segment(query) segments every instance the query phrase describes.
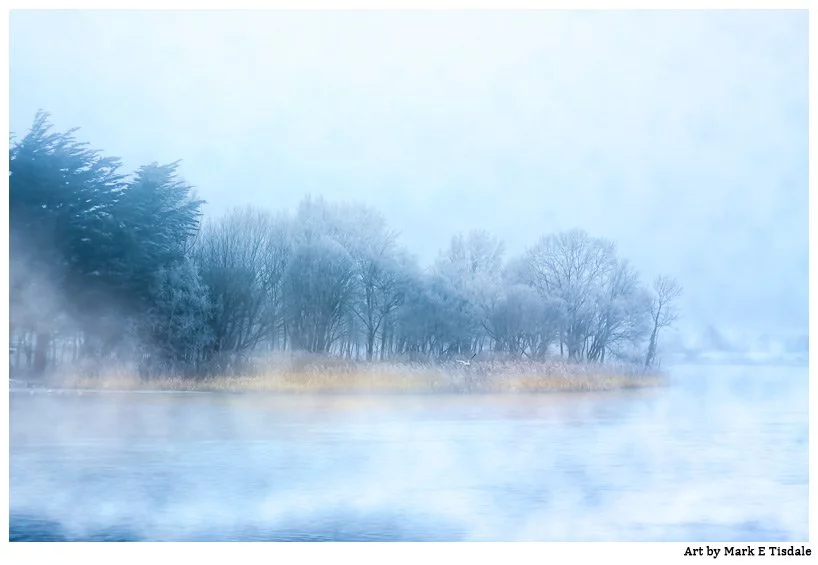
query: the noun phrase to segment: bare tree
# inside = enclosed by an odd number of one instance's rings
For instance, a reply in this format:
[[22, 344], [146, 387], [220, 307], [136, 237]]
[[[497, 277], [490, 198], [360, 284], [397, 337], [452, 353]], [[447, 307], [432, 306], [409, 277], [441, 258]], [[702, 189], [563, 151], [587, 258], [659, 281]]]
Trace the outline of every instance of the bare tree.
[[545, 236], [527, 252], [531, 281], [542, 297], [558, 301], [561, 305], [564, 322], [560, 332], [560, 354], [566, 347], [569, 359], [582, 359], [587, 353], [588, 337], [591, 331], [595, 309], [595, 298], [615, 265], [615, 245], [606, 239], [590, 237], [584, 230], [575, 230]]
[[474, 334], [474, 321], [469, 310], [469, 304], [465, 297], [457, 290], [449, 279], [439, 274], [433, 273], [416, 276], [408, 286], [406, 299], [397, 314], [397, 330], [398, 352], [413, 358], [420, 356], [430, 359], [447, 359], [456, 354], [461, 355], [468, 351]]
[[540, 297], [536, 290], [526, 284], [516, 284], [511, 286], [504, 292], [496, 303], [489, 317], [486, 329], [494, 340], [495, 351], [506, 351], [512, 354], [534, 358], [543, 358], [557, 334], [558, 322], [558, 312], [553, 303]]
[[605, 362], [606, 352], [619, 351], [642, 343], [649, 328], [647, 327], [650, 299], [645, 290], [640, 284], [637, 271], [625, 260], [617, 259], [605, 282], [603, 287], [597, 295], [596, 312], [593, 327], [593, 335], [589, 336], [590, 343], [587, 352], [587, 360]]
[[678, 318], [679, 314], [674, 302], [682, 293], [682, 288], [675, 279], [661, 274], [653, 281], [653, 295], [650, 307], [650, 312], [652, 327], [648, 349], [645, 359], [645, 367], [650, 368], [656, 360], [658, 337], [659, 332], [662, 328], [671, 326]]
[[355, 288], [355, 275], [353, 262], [348, 252], [336, 241], [328, 237], [323, 237], [297, 247], [284, 275], [285, 310], [287, 322], [287, 329], [293, 348], [318, 353], [326, 353], [340, 338], [345, 322], [350, 319], [350, 305]]
[[210, 295], [212, 308], [209, 322], [213, 336], [211, 353], [229, 352], [233, 353], [252, 349], [261, 342], [270, 338], [281, 328], [282, 320], [281, 286], [285, 268], [290, 254], [287, 219], [248, 207], [233, 210], [215, 221], [206, 223], [196, 243], [194, 255], [202, 277]]
[[314, 198], [307, 196], [299, 205], [295, 218], [297, 243], [308, 245], [320, 240], [335, 242], [351, 261], [352, 277], [348, 295], [343, 305], [343, 323], [338, 325], [337, 331], [346, 334], [339, 337], [345, 346], [341, 347], [342, 354], [349, 355], [363, 342], [367, 360], [374, 358], [377, 335], [381, 335], [381, 349], [385, 347], [385, 326], [401, 302], [403, 293], [402, 276], [402, 253], [397, 247], [397, 233], [389, 229], [384, 217], [374, 209], [359, 203], [330, 203], [320, 197]]
[[396, 248], [397, 233], [388, 229], [384, 218], [373, 210], [363, 206], [347, 206], [342, 216], [347, 220], [346, 228], [338, 235], [349, 251], [354, 265], [356, 289], [356, 295], [352, 303], [352, 311], [363, 326], [367, 361], [373, 359], [377, 334], [384, 332], [383, 327], [388, 317], [396, 310], [402, 299], [401, 271], [398, 261], [398, 252]]
[[481, 350], [488, 338], [493, 340], [490, 324], [492, 313], [501, 295], [503, 264], [503, 258], [505, 247], [502, 241], [485, 230], [473, 230], [465, 236], [459, 234], [454, 236], [450, 242], [449, 246], [440, 256], [436, 264], [436, 272], [450, 281], [453, 286], [467, 302], [469, 316], [473, 319], [473, 331], [467, 351]]
[[385, 345], [384, 333], [384, 326], [404, 300], [407, 277], [400, 264], [393, 256], [381, 256], [369, 257], [358, 263], [359, 288], [360, 292], [353, 308], [356, 315], [364, 325], [366, 345], [366, 357], [368, 361], [373, 358], [376, 335], [381, 331], [381, 338], [382, 359]]

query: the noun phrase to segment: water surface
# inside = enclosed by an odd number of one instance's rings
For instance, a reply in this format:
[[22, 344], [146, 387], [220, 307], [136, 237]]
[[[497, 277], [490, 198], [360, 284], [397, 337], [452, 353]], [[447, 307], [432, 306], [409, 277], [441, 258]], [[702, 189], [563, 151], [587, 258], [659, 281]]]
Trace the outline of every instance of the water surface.
[[594, 541], [805, 541], [808, 536], [808, 372], [806, 367], [687, 367], [672, 368], [673, 386], [658, 390], [584, 394], [461, 396], [270, 396], [215, 394], [132, 394], [14, 391], [10, 393], [10, 536], [12, 540], [207, 540]]

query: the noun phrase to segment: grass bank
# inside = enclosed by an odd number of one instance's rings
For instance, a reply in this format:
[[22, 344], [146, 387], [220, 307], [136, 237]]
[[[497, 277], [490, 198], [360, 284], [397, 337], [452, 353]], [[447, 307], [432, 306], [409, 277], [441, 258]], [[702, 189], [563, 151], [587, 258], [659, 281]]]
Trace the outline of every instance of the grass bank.
[[257, 363], [235, 374], [194, 379], [168, 376], [146, 379], [140, 378], [136, 372], [127, 368], [108, 368], [91, 377], [81, 372], [67, 371], [50, 376], [43, 384], [53, 387], [83, 389], [197, 391], [206, 392], [315, 394], [364, 393], [387, 394], [460, 393], [531, 393], [617, 390], [660, 386], [666, 382], [662, 374], [647, 374], [634, 366], [567, 363], [563, 361], [495, 361], [473, 362], [469, 365], [449, 364], [360, 362], [326, 359], [289, 358]]

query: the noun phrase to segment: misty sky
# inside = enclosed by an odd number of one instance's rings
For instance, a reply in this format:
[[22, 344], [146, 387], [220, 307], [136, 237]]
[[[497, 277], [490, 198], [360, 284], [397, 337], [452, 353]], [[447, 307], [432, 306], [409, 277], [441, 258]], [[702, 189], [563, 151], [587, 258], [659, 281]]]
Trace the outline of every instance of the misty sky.
[[10, 116], [12, 133], [23, 135], [39, 107], [50, 112], [57, 129], [81, 126], [78, 137], [123, 160], [129, 170], [153, 161], [183, 160], [181, 172], [207, 202], [207, 215], [238, 205], [292, 209], [307, 193], [363, 202], [381, 210], [409, 249], [428, 264], [454, 233], [484, 227], [504, 239], [510, 255], [520, 253], [543, 233], [576, 227], [613, 239], [647, 279], [661, 272], [676, 276], [685, 288], [684, 323], [763, 333], [808, 332], [808, 12], [681, 12], [16, 12], [10, 17]]

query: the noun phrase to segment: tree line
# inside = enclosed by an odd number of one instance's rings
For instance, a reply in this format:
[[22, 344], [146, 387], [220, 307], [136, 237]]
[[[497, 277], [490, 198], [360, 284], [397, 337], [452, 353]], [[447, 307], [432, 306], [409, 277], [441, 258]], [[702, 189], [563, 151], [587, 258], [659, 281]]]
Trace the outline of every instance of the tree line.
[[203, 218], [203, 202], [179, 174], [178, 163], [145, 165], [128, 175], [120, 162], [75, 139], [76, 129], [54, 133], [47, 113], [39, 112], [24, 138], [12, 141], [10, 152], [10, 326], [14, 369], [40, 374], [60, 364], [86, 360], [136, 362], [144, 376], [169, 371], [192, 376], [223, 371], [260, 351], [300, 351], [357, 359], [438, 361], [485, 352], [534, 360], [557, 356], [586, 363], [624, 360], [649, 366], [656, 364], [659, 332], [678, 317], [675, 301], [682, 288], [666, 275], [644, 286], [634, 266], [619, 256], [613, 242], [578, 229], [544, 235], [520, 256], [507, 258], [502, 240], [481, 229], [452, 237], [432, 266], [423, 269], [376, 210], [362, 204], [305, 197], [295, 211], [275, 213], [250, 207], [233, 209], [216, 218]]

